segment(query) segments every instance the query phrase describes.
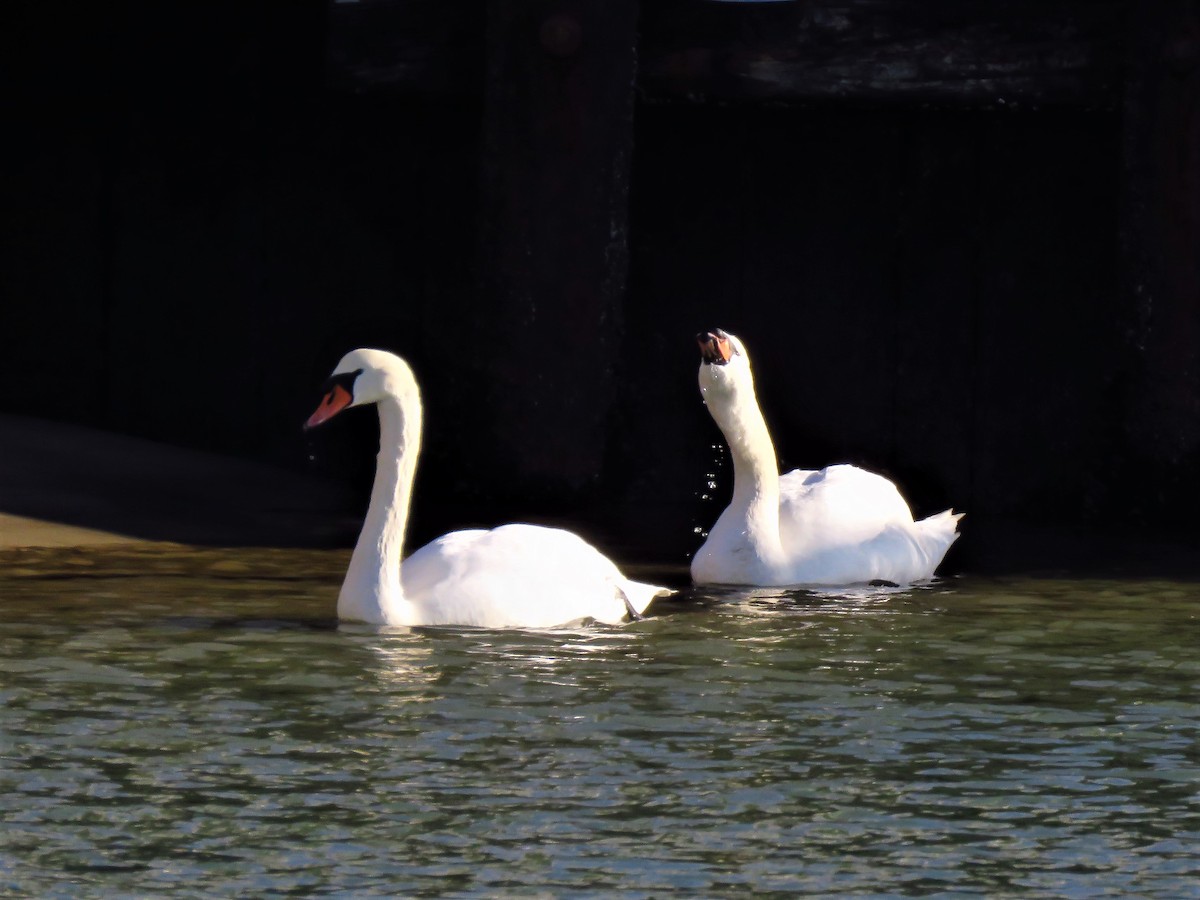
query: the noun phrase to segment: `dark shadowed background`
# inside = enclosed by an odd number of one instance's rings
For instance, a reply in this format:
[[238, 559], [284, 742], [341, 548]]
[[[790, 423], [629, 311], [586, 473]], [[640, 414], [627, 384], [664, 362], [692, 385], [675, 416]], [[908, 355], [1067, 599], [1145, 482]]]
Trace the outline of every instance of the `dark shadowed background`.
[[[948, 569], [1137, 564], [1191, 567], [1200, 484], [1200, 25], [1196, 2], [875, 2], [715, 3], [707, 0], [308, 2], [19, 4], [5, 42], [0, 338], [1, 420], [11, 431], [38, 417], [256, 461], [311, 478], [348, 488], [325, 505], [350, 525], [321, 540], [350, 540], [373, 467], [373, 417], [359, 411], [308, 437], [299, 432], [324, 378], [344, 351], [367, 344], [408, 357], [425, 389], [426, 433], [411, 535], [417, 543], [453, 527], [521, 519], [572, 525], [624, 557], [682, 563], [729, 493], [729, 472], [695, 386], [697, 330], [722, 326], [746, 340], [782, 467], [856, 462], [894, 477], [919, 516], [951, 506], [968, 512]], [[0, 511], [38, 514], [31, 489], [22, 504], [0, 495]], [[137, 480], [111, 488], [139, 504]], [[86, 470], [87, 442], [68, 453]], [[254, 541], [292, 540], [267, 528]]]

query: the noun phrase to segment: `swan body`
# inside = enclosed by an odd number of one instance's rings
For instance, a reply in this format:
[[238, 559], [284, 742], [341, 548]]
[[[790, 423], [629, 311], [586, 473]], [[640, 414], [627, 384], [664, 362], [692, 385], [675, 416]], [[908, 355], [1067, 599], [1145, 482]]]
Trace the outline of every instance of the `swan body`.
[[748, 356], [739, 338], [719, 330], [697, 336], [703, 353], [698, 380], [705, 403], [729, 445], [734, 469], [734, 495], [693, 560], [691, 569], [694, 582], [766, 586], [799, 585], [838, 586], [881, 580], [902, 585], [931, 578], [956, 536], [960, 515], [948, 510], [917, 522], [894, 484], [886, 478], [851, 465], [834, 465], [818, 471], [796, 470], [779, 476], [774, 447], [757, 401]]
[[338, 615], [341, 619], [396, 626], [447, 625], [544, 628], [589, 619], [615, 624], [641, 615], [655, 596], [672, 593], [667, 589], [626, 579], [613, 562], [577, 535], [566, 530], [514, 523], [489, 530], [466, 530], [449, 533], [422, 547], [401, 563], [411, 490], [421, 436], [422, 416], [419, 388], [408, 364], [387, 351], [359, 349], [344, 356], [327, 383], [322, 401], [305, 426], [315, 427], [348, 407], [375, 403], [380, 417], [380, 448], [368, 511], [338, 598]]

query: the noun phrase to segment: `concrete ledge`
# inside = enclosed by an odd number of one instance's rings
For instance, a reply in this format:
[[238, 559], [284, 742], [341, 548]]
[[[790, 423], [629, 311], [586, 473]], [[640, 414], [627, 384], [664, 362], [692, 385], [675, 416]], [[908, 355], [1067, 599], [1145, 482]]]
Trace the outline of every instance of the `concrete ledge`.
[[111, 433], [25, 417], [0, 415], [0, 547], [68, 547], [150, 541], [219, 546], [343, 546], [352, 543], [360, 523], [354, 500], [343, 487], [297, 473], [236, 458], [195, 451]]
[[128, 544], [135, 539], [128, 536], [106, 531], [81, 527], [8, 514], [0, 513], [0, 548], [28, 547], [53, 548]]

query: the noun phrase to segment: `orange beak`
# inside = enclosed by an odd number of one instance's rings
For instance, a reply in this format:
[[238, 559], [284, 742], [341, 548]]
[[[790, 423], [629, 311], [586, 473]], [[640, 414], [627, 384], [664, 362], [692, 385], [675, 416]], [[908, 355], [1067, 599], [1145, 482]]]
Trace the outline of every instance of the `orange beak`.
[[335, 385], [325, 396], [318, 407], [305, 423], [305, 430], [310, 429], [322, 424], [332, 418], [352, 403], [352, 396], [342, 385]]

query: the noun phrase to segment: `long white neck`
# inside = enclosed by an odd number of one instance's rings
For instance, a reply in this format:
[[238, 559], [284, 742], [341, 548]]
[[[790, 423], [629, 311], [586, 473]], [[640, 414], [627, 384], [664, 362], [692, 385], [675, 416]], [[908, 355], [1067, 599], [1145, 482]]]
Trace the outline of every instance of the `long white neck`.
[[783, 567], [785, 559], [780, 538], [779, 517], [780, 500], [778, 463], [771, 437], [752, 388], [742, 387], [727, 404], [709, 403], [710, 411], [725, 437], [731, 453], [734, 472], [733, 498], [721, 519], [741, 530], [763, 564], [769, 567]]
[[400, 576], [404, 539], [413, 481], [421, 436], [421, 407], [419, 397], [414, 395], [405, 398], [387, 397], [378, 402], [380, 426], [380, 446], [369, 507], [339, 595], [338, 617], [378, 624], [407, 625], [415, 620], [411, 604], [404, 598]]

